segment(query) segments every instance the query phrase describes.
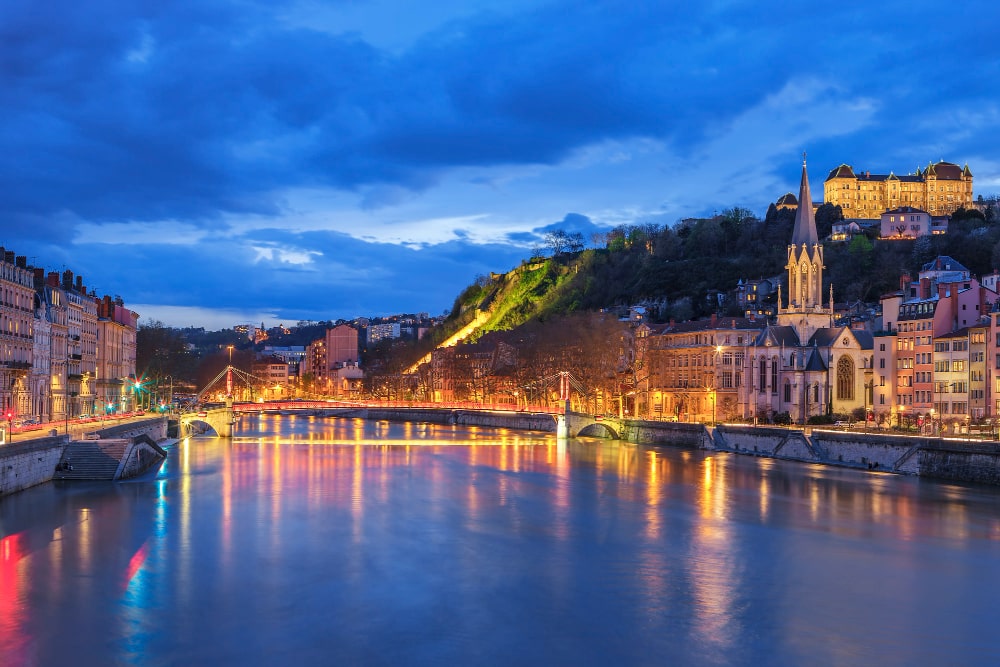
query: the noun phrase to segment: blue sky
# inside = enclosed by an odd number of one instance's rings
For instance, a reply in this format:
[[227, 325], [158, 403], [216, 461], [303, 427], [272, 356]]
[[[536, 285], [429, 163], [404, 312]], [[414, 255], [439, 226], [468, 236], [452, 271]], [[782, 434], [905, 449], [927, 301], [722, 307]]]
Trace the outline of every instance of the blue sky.
[[825, 173], [842, 162], [874, 172], [906, 173], [942, 159], [971, 166], [976, 194], [1000, 194], [1000, 9], [993, 1], [962, 2], [962, 11], [933, 2], [746, 2], [652, 3], [348, 0], [340, 2], [86, 2], [0, 2], [0, 244], [48, 270], [72, 269], [100, 294], [118, 294], [145, 319], [217, 329], [245, 321], [272, 324], [424, 311], [440, 315], [477, 275], [508, 270], [528, 256], [546, 229], [590, 232], [627, 223], [668, 223], [738, 205], [763, 215], [769, 202], [797, 187], [802, 151], [808, 151], [812, 189], [819, 199]]

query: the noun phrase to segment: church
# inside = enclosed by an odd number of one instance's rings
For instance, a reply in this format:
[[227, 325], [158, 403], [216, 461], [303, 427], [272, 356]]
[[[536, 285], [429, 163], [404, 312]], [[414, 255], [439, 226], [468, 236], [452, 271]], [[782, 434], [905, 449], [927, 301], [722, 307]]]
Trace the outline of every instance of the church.
[[745, 405], [750, 414], [745, 416], [768, 421], [785, 412], [793, 423], [806, 423], [810, 417], [834, 413], [850, 414], [856, 408], [871, 409], [873, 338], [870, 332], [834, 325], [833, 289], [830, 285], [828, 303], [823, 303], [823, 247], [818, 238], [806, 164], [803, 158], [800, 190], [792, 236], [787, 255], [787, 295], [783, 295], [779, 285], [777, 321], [765, 327], [750, 345], [746, 355]]

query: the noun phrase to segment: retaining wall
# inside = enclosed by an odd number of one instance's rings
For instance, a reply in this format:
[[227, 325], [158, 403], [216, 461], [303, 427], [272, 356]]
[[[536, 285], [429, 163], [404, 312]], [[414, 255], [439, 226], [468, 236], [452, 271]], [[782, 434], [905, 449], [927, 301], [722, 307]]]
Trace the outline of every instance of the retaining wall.
[[920, 475], [951, 480], [1000, 485], [1000, 443], [953, 443], [943, 440], [920, 450], [918, 454]]
[[158, 442], [167, 438], [168, 421], [166, 417], [157, 417], [137, 422], [133, 422], [96, 429], [93, 432], [98, 434], [101, 439], [135, 438], [144, 434]]
[[126, 447], [114, 479], [128, 479], [143, 474], [154, 466], [158, 466], [167, 456], [167, 452], [148, 436], [138, 436], [130, 441]]
[[623, 426], [622, 439], [639, 444], [662, 444], [677, 445], [698, 448], [706, 448], [707, 435], [705, 427], [699, 424], [672, 422], [627, 421]]
[[0, 447], [0, 497], [52, 480], [55, 469], [66, 447], [68, 441], [63, 435], [54, 437], [38, 438], [19, 443], [15, 442]]

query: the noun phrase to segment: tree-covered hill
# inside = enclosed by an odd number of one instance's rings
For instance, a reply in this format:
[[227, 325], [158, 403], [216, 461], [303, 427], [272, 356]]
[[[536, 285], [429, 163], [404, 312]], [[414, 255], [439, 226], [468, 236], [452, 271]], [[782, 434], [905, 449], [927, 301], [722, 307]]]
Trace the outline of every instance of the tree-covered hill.
[[[580, 311], [592, 311], [630, 305], [645, 305], [652, 321], [682, 320], [706, 316], [721, 309], [734, 311], [732, 295], [740, 280], [784, 275], [795, 211], [771, 208], [762, 220], [743, 208], [733, 208], [710, 218], [684, 220], [673, 226], [644, 225], [619, 227], [602, 236], [595, 248], [531, 258], [509, 273], [481, 277], [458, 295], [449, 318], [425, 345], [430, 347], [470, 324], [477, 316], [482, 320], [470, 340], [488, 332], [513, 329], [530, 321]], [[835, 301], [877, 302], [881, 294], [898, 289], [900, 274], [907, 273], [915, 277], [921, 266], [938, 255], [951, 255], [979, 276], [992, 272], [1000, 263], [1000, 227], [977, 212], [960, 210], [953, 218], [948, 234], [908, 241], [877, 239], [877, 227], [844, 242], [825, 242], [825, 294], [832, 283]], [[828, 236], [834, 223], [843, 218], [839, 208], [823, 204], [815, 213], [820, 237]]]

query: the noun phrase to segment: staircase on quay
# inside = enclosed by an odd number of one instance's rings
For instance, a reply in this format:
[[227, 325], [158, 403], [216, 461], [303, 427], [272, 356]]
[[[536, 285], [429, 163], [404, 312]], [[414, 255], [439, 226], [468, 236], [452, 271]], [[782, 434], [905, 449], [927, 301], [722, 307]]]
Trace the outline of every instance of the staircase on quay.
[[52, 480], [114, 480], [126, 449], [130, 442], [126, 439], [117, 439], [113, 440], [90, 440], [72, 441], [66, 448], [53, 476]]

